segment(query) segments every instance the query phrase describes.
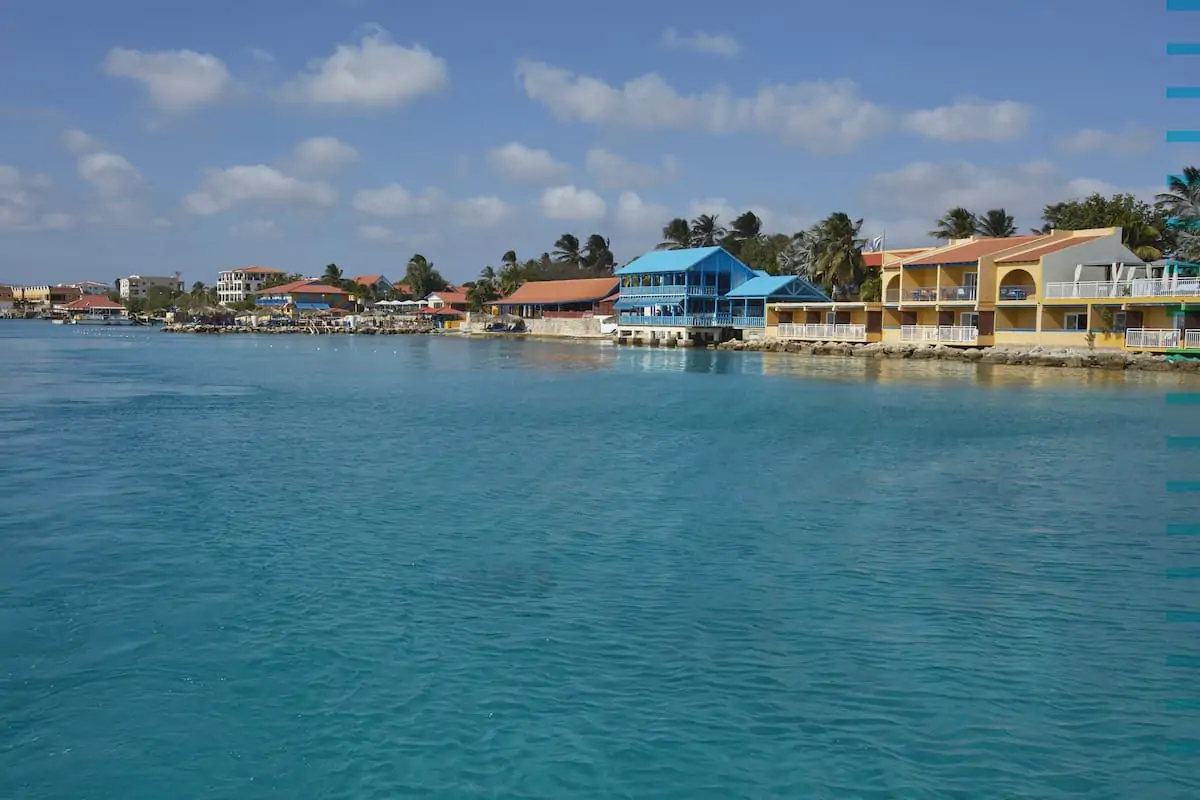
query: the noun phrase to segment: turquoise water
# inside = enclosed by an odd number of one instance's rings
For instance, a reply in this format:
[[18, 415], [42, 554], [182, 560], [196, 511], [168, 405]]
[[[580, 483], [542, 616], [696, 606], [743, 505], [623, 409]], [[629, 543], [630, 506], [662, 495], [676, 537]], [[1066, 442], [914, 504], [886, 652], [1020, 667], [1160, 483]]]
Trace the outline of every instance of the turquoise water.
[[66, 329], [30, 321], [0, 324], [0, 798], [942, 798], [1180, 798], [1200, 796], [1196, 755], [1178, 743], [1200, 729], [1185, 700], [1199, 670], [1174, 665], [1196, 652], [1199, 626], [1170, 621], [1169, 610], [1196, 607], [1197, 588], [1167, 579], [1167, 568], [1200, 561], [1196, 538], [1163, 536], [1188, 505], [1164, 489], [1187, 465], [1163, 444], [1193, 413], [1163, 403], [1181, 379], [1172, 377], [424, 337], [189, 337], [126, 329]]

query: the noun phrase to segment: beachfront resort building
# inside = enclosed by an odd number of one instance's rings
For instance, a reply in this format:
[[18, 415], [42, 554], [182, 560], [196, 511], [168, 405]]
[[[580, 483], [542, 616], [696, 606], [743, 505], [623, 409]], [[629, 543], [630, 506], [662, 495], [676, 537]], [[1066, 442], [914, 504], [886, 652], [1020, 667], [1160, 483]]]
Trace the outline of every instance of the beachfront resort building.
[[619, 294], [616, 304], [620, 336], [650, 339], [690, 339], [696, 341], [722, 341], [732, 337], [759, 338], [765, 333], [767, 304], [773, 302], [827, 302], [831, 299], [805, 279], [795, 276], [774, 276], [752, 269], [720, 247], [651, 251], [618, 270]]
[[180, 272], [176, 272], [173, 276], [154, 276], [132, 275], [123, 277], [118, 280], [118, 293], [122, 300], [145, 298], [152, 288], [160, 287], [177, 292], [183, 290], [183, 283]]
[[323, 284], [316, 280], [302, 280], [260, 290], [255, 293], [255, 305], [260, 308], [271, 309], [293, 316], [305, 312], [332, 311], [345, 311], [351, 308], [350, 294], [339, 287]]
[[354, 284], [371, 288], [377, 298], [384, 298], [392, 288], [391, 282], [382, 274], [374, 274], [372, 275], [361, 275], [353, 277], [351, 280]]
[[427, 306], [433, 309], [447, 308], [464, 313], [468, 310], [469, 306], [466, 290], [452, 287], [446, 290], [430, 293], [424, 299]]
[[113, 321], [124, 320], [127, 316], [127, 309], [121, 304], [111, 300], [105, 295], [85, 294], [78, 299], [66, 304], [62, 308], [68, 320]]
[[217, 293], [220, 304], [225, 305], [241, 302], [254, 297], [255, 293], [262, 289], [264, 284], [271, 280], [277, 280], [286, 273], [282, 270], [258, 266], [247, 266], [218, 272]]
[[14, 310], [22, 312], [37, 312], [42, 313], [62, 308], [66, 304], [78, 299], [83, 294], [80, 289], [75, 286], [59, 285], [39, 285], [36, 286], [12, 287]]
[[614, 306], [619, 294], [619, 279], [615, 277], [602, 277], [526, 282], [512, 293], [494, 302], [495, 313], [506, 313], [527, 319], [576, 318], [605, 317], [615, 314]]
[[1189, 302], [1200, 302], [1200, 279], [1187, 277], [1187, 265], [1171, 262], [1147, 264], [1122, 244], [1119, 227], [1002, 238], [973, 237], [911, 254], [886, 253], [880, 263], [883, 293], [881, 302], [772, 302], [767, 308], [767, 336], [799, 341], [902, 342], [972, 347], [992, 345], [1082, 347], [1120, 347], [1143, 336], [1142, 330], [1187, 329]]

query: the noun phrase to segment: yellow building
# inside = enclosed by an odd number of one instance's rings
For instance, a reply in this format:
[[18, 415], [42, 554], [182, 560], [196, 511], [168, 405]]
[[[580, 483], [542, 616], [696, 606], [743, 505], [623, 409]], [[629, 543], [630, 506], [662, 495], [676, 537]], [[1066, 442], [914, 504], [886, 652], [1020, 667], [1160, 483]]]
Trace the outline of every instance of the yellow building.
[[785, 339], [864, 342], [902, 342], [964, 346], [1005, 346], [1100, 347], [1158, 351], [1200, 350], [1200, 266], [1173, 261], [1145, 263], [1123, 245], [1119, 227], [1004, 238], [975, 237], [904, 255], [884, 254], [879, 261], [884, 295], [881, 303], [772, 303], [767, 310], [767, 336]]

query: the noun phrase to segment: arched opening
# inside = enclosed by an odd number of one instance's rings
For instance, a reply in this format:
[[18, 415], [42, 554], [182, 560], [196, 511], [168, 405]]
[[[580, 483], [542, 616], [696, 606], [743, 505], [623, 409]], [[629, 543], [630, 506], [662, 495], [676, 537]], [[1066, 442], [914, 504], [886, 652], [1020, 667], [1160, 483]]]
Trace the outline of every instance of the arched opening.
[[1033, 276], [1024, 269], [1012, 269], [1002, 276], [1000, 283], [998, 300], [1003, 301], [1036, 301], [1037, 288]]
[[883, 298], [885, 303], [898, 303], [900, 300], [900, 275], [892, 275], [888, 280], [885, 286]]

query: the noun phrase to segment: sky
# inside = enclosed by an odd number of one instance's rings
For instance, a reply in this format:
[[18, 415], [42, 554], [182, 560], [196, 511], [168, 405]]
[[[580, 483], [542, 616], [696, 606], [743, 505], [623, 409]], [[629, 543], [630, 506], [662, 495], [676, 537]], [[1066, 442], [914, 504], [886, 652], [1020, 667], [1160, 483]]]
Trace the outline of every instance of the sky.
[[1187, 83], [1200, 57], [1166, 57], [1167, 41], [1200, 41], [1200, 14], [1167, 13], [1162, 5], [1119, 0], [1010, 0], [1000, 7], [943, 0], [808, 2], [641, 2], [405, 3], [380, 0], [211, 0], [205, 4], [136, 0], [0, 0], [0, 237], [0, 283], [29, 284], [182, 272], [185, 282], [213, 283], [220, 269], [255, 264], [316, 276], [332, 261], [347, 274], [402, 276], [410, 255], [420, 251], [451, 281], [469, 280], [512, 248], [524, 259], [548, 251], [561, 233], [605, 234], [620, 261], [652, 248], [670, 217], [714, 213], [725, 223], [747, 208], [761, 215], [768, 230], [792, 233], [837, 210], [865, 220], [862, 233], [896, 247], [924, 244], [935, 220], [951, 206], [1008, 209], [1022, 229], [1037, 225], [1043, 204], [1099, 191], [1154, 195], [1168, 173], [1200, 160], [1200, 147], [1164, 143], [1165, 129], [1191, 126], [1199, 100], [1165, 100], [1165, 86]]

